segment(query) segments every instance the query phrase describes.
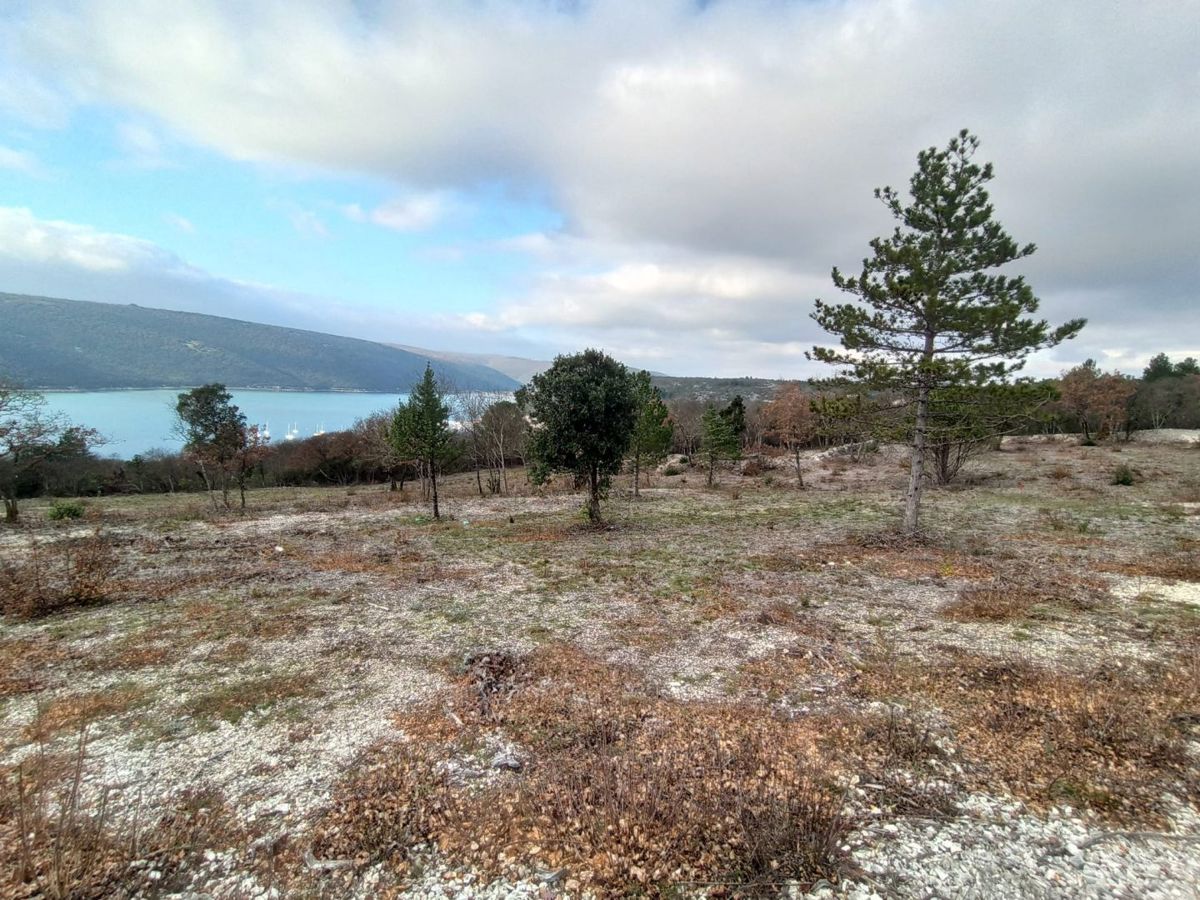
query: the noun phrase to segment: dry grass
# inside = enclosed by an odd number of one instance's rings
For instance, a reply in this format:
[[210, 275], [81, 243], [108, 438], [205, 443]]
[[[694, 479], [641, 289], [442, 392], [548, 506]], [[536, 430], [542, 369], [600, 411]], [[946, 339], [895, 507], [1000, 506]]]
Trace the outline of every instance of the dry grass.
[[136, 685], [122, 685], [102, 690], [90, 691], [60, 696], [39, 707], [37, 715], [24, 731], [26, 739], [32, 741], [46, 741], [65, 731], [79, 730], [101, 719], [124, 713], [147, 701], [147, 690]]
[[[450, 857], [494, 875], [514, 875], [536, 869], [567, 869], [567, 890], [591, 889], [603, 894], [666, 894], [689, 882], [727, 882], [750, 886], [835, 875], [842, 822], [840, 793], [817, 764], [817, 737], [807, 726], [783, 722], [744, 707], [683, 705], [666, 702], [640, 690], [630, 673], [609, 668], [573, 650], [558, 649], [520, 660], [498, 653], [474, 659], [444, 709], [438, 703], [403, 718], [410, 741], [376, 748], [339, 790], [332, 808], [318, 827], [317, 849], [324, 856], [348, 857], [362, 863], [382, 858], [404, 872], [410, 845], [430, 841]], [[516, 742], [524, 759], [519, 772], [473, 781], [460, 774], [471, 771], [470, 758], [499, 738]], [[441, 761], [448, 755], [459, 762], [449, 768]]]
[[1150, 555], [1131, 562], [1119, 563], [1102, 563], [1097, 567], [1102, 571], [1133, 576], [1154, 577], [1193, 582], [1200, 582], [1200, 559], [1194, 551], [1177, 554], [1160, 554]]
[[207, 849], [229, 846], [235, 834], [220, 796], [211, 791], [189, 790], [173, 799], [166, 811], [148, 822], [142, 822], [136, 805], [116, 808], [107, 789], [91, 801], [85, 788], [87, 743], [86, 730], [81, 731], [73, 754], [50, 754], [44, 743], [25, 761], [0, 773], [0, 896], [80, 900], [157, 895], [178, 886], [176, 878]]
[[18, 619], [33, 619], [67, 609], [99, 604], [111, 600], [117, 587], [115, 579], [118, 560], [111, 542], [98, 531], [88, 537], [57, 540], [45, 543], [31, 539], [28, 551], [20, 561], [11, 561], [0, 564], [0, 614]]
[[1188, 752], [1188, 728], [1200, 709], [1200, 666], [1196, 657], [1180, 658], [1141, 674], [1109, 666], [1082, 674], [1051, 671], [1022, 663], [959, 655], [948, 660], [922, 664], [899, 662], [866, 669], [859, 687], [866, 695], [934, 706], [947, 718], [981, 788], [1011, 792], [1036, 803], [1068, 802], [1093, 809], [1115, 821], [1161, 821], [1163, 791], [1172, 790], [1195, 802], [1200, 799], [1200, 782]]
[[40, 691], [44, 685], [44, 677], [51, 668], [61, 665], [74, 655], [66, 646], [42, 636], [0, 640], [0, 698]]
[[219, 686], [208, 691], [191, 695], [184, 703], [184, 712], [201, 724], [210, 723], [219, 719], [236, 725], [249, 713], [262, 711], [285, 701], [321, 696], [322, 692], [313, 674], [285, 674], [281, 673], [243, 680]]

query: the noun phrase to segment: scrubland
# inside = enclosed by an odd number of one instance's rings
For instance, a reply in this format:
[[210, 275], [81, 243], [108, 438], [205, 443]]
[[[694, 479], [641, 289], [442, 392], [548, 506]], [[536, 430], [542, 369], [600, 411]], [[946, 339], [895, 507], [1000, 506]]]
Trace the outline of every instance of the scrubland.
[[[197, 494], [89, 500], [84, 519], [54, 522], [30, 503], [21, 528], [0, 531], [0, 766], [0, 896], [553, 896], [835, 894], [858, 896], [1191, 896], [1195, 889], [1200, 770], [1200, 449], [1147, 441], [1096, 447], [1014, 439], [971, 463], [957, 486], [929, 491], [922, 537], [902, 540], [894, 530], [906, 464], [894, 453], [809, 457], [801, 491], [787, 461], [724, 472], [713, 489], [698, 468], [654, 477], [636, 501], [619, 480], [600, 528], [586, 526], [567, 483], [536, 491], [514, 476], [515, 495], [480, 498], [468, 475], [449, 480], [442, 521], [432, 521], [411, 484], [402, 496], [377, 487], [253, 491], [246, 516], [214, 517]], [[1111, 483], [1123, 463], [1134, 484]]]

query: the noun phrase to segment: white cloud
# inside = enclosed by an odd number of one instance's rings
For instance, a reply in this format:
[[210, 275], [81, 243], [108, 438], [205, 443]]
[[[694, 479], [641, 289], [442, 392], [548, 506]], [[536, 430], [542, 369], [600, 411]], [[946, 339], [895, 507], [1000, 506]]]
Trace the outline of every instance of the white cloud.
[[180, 260], [153, 243], [124, 235], [103, 232], [88, 226], [63, 221], [39, 219], [27, 208], [0, 207], [0, 256], [22, 263], [57, 264], [96, 273], [122, 272], [133, 268], [148, 267], [183, 275], [187, 268]]
[[447, 197], [438, 191], [396, 198], [367, 211], [357, 204], [352, 204], [343, 208], [345, 215], [353, 221], [368, 222], [387, 228], [403, 232], [414, 232], [425, 231], [441, 221], [448, 214], [451, 204]]
[[47, 171], [35, 155], [27, 151], [23, 151], [0, 145], [0, 169], [18, 172], [38, 178], [45, 177]]
[[830, 296], [829, 267], [851, 268], [891, 222], [869, 194], [876, 184], [904, 185], [918, 148], [943, 142], [964, 124], [979, 133], [998, 171], [993, 193], [1000, 218], [1018, 239], [1041, 246], [1026, 268], [1054, 320], [1084, 313], [1093, 321], [1071, 354], [1116, 347], [1146, 353], [1182, 328], [1200, 329], [1196, 309], [1200, 123], [1195, 45], [1200, 4], [1142, 5], [1023, 0], [978, 4], [875, 0], [811, 3], [602, 0], [586, 4], [450, 1], [435, 3], [269, 3], [66, 0], [38, 4], [0, 30], [0, 45], [22, 62], [14, 74], [58, 102], [113, 104], [233, 157], [381, 176], [411, 192], [376, 209], [348, 208], [346, 215], [405, 231], [426, 230], [446, 213], [445, 200], [496, 182], [525, 186], [550, 199], [567, 223], [561, 237], [526, 235], [511, 242], [543, 267], [524, 294], [462, 322], [514, 334], [536, 329], [549, 341], [618, 339], [631, 348], [674, 348], [691, 369], [795, 358], [788, 348], [812, 334], [806, 315], [813, 295]]
[[194, 234], [196, 230], [194, 223], [187, 218], [176, 213], [170, 212], [164, 215], [164, 221], [180, 231], [189, 234]]
[[117, 142], [125, 155], [122, 162], [139, 168], [154, 169], [173, 168], [177, 165], [168, 157], [165, 142], [156, 130], [144, 123], [132, 122], [122, 122], [116, 129]]

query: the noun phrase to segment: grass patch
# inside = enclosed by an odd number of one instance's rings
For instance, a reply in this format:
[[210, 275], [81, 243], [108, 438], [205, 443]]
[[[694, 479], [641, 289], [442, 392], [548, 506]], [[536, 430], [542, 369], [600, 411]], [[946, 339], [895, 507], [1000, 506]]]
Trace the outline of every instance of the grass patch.
[[237, 725], [249, 714], [262, 712], [285, 701], [320, 696], [324, 692], [316, 686], [316, 676], [308, 674], [276, 674], [229, 683], [203, 693], [192, 695], [183, 704], [183, 711], [202, 727], [213, 727], [218, 720]]

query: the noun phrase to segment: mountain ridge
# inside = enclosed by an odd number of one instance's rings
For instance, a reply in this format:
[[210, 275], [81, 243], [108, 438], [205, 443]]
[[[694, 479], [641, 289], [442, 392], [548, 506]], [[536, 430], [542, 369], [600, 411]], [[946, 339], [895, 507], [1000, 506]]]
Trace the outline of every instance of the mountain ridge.
[[103, 390], [189, 387], [217, 381], [236, 388], [329, 391], [404, 392], [419, 379], [427, 361], [443, 376], [462, 388], [504, 391], [519, 388], [519, 381], [480, 363], [417, 354], [389, 344], [193, 312], [0, 292], [0, 375], [38, 390]]

